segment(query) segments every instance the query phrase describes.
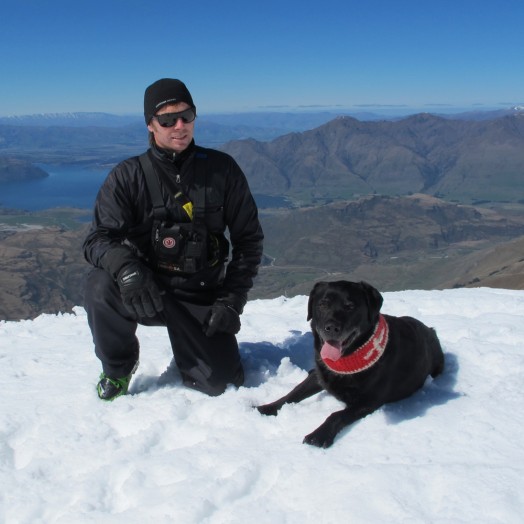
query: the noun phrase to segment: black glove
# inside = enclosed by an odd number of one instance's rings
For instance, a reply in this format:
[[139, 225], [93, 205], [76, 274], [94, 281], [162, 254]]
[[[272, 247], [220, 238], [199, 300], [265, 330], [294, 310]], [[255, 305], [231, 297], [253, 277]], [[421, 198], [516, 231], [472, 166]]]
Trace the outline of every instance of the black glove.
[[126, 266], [118, 272], [117, 280], [125, 307], [133, 314], [139, 317], [154, 317], [159, 312], [163, 310], [163, 303], [159, 289], [154, 281], [152, 272], [141, 263], [136, 262]]
[[233, 334], [237, 334], [239, 331], [241, 326], [239, 314], [232, 305], [221, 299], [218, 299], [213, 305], [208, 313], [203, 325], [203, 330], [206, 336], [211, 337], [217, 332], [223, 332]]

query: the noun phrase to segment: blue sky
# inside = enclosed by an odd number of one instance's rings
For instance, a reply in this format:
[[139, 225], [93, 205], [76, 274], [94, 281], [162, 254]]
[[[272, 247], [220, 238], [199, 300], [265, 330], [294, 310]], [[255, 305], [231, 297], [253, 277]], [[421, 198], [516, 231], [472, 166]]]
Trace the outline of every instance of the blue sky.
[[177, 77], [187, 83], [200, 113], [314, 109], [390, 111], [415, 108], [430, 111], [452, 111], [464, 108], [499, 108], [524, 102], [524, 2], [517, 0], [327, 0], [312, 2], [305, 0], [209, 0], [152, 2], [148, 0], [47, 0], [4, 0], [1, 11], [0, 32], [0, 116], [73, 111], [99, 111], [120, 114], [141, 112], [145, 87], [160, 77]]

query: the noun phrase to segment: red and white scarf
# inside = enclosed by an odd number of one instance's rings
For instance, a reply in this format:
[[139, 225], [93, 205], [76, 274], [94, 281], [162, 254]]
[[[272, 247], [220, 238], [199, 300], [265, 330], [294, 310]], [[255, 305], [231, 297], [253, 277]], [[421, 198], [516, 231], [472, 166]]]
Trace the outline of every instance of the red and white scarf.
[[337, 373], [344, 374], [354, 374], [366, 370], [376, 363], [384, 353], [388, 341], [389, 333], [389, 329], [385, 317], [379, 314], [379, 319], [372, 335], [370, 339], [360, 347], [349, 355], [335, 360], [326, 357], [322, 357], [323, 362], [328, 368]]

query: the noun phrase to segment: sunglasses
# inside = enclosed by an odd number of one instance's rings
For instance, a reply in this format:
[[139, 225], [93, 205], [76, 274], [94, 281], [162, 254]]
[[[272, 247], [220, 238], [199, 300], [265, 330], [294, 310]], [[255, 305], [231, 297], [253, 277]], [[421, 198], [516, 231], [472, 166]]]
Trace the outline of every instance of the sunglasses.
[[167, 128], [175, 126], [178, 120], [181, 119], [185, 124], [190, 123], [194, 121], [196, 117], [196, 113], [191, 107], [183, 111], [171, 113], [166, 113], [158, 115], [154, 115], [153, 118], [155, 118], [161, 126]]

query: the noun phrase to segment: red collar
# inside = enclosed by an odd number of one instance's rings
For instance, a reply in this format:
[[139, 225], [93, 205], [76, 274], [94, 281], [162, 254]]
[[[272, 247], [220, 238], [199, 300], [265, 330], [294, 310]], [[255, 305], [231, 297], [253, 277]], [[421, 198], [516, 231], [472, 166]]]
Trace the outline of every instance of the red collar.
[[322, 358], [325, 365], [333, 371], [343, 374], [354, 374], [366, 370], [377, 362], [384, 352], [388, 341], [389, 329], [385, 317], [379, 314], [379, 319], [372, 335], [370, 339], [360, 347], [349, 355], [341, 358], [335, 361], [328, 358]]

